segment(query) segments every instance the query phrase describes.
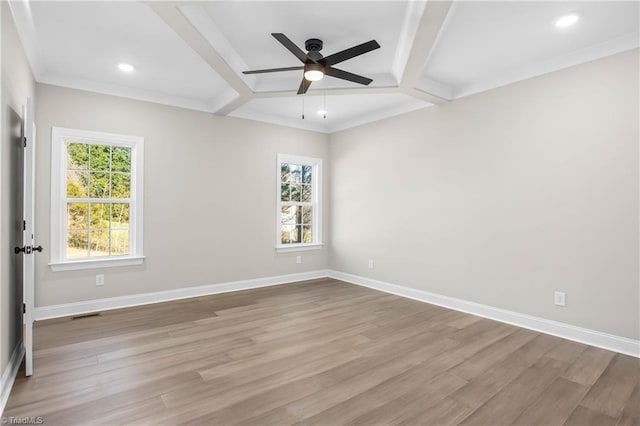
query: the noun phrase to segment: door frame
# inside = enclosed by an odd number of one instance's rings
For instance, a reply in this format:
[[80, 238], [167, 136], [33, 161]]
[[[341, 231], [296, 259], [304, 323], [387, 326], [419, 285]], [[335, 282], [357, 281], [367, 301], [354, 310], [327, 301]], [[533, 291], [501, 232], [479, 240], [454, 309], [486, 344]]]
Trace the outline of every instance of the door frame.
[[[35, 130], [33, 100], [28, 98], [23, 109], [23, 118], [24, 152], [23, 159], [24, 163], [23, 176], [24, 180], [23, 189], [23, 212], [24, 216], [23, 237], [23, 247], [35, 247]], [[25, 352], [25, 375], [30, 377], [33, 373], [33, 320], [35, 288], [35, 250], [29, 250], [30, 253], [25, 253], [23, 260], [23, 341]]]

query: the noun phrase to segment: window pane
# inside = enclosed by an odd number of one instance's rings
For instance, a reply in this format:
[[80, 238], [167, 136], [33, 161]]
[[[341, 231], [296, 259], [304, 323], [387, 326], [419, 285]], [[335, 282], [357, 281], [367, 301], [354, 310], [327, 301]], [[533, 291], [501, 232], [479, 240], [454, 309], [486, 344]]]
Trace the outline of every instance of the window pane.
[[110, 208], [110, 204], [104, 203], [91, 203], [90, 208], [90, 228], [95, 229], [109, 229]]
[[77, 143], [67, 143], [67, 169], [85, 170], [89, 170], [89, 145], [85, 144]]
[[130, 198], [131, 194], [131, 175], [128, 173], [113, 173], [111, 177], [111, 198]]
[[292, 207], [292, 212], [294, 216], [294, 223], [297, 224], [301, 224], [302, 222], [302, 207], [300, 206], [296, 206]]
[[311, 202], [312, 200], [312, 198], [311, 185], [305, 185], [307, 184], [303, 185], [302, 186], [302, 201], [305, 202]]
[[302, 182], [304, 183], [311, 184], [312, 180], [312, 166], [302, 166]]
[[288, 183], [282, 183], [281, 186], [281, 201], [290, 201], [290, 184]]
[[67, 203], [67, 229], [82, 229], [86, 230], [88, 227], [88, 203]]
[[291, 184], [291, 201], [298, 202], [302, 201], [301, 200], [301, 185], [299, 184]]
[[290, 173], [289, 164], [285, 163], [281, 163], [281, 182], [289, 182], [291, 177]]
[[281, 206], [281, 224], [298, 224], [302, 223], [302, 206]]
[[306, 225], [310, 225], [312, 221], [312, 207], [306, 207], [306, 206], [302, 208], [302, 219], [300, 223], [302, 223]]
[[109, 230], [98, 230], [96, 231], [90, 231], [89, 234], [90, 239], [89, 242], [90, 249], [89, 254], [90, 257], [107, 256], [109, 255]]
[[121, 203], [114, 203], [111, 207], [111, 228], [121, 228], [125, 229], [129, 228], [129, 214], [130, 208], [129, 204]]
[[112, 147], [112, 161], [111, 170], [115, 172], [131, 172], [131, 148], [123, 147]]
[[129, 231], [126, 229], [113, 229], [111, 232], [111, 238], [110, 255], [129, 255]]
[[282, 206], [281, 209], [281, 223], [284, 224], [294, 224], [295, 222], [294, 207], [290, 206]]
[[311, 226], [305, 226], [307, 225], [303, 226], [303, 242], [306, 243], [312, 243], [313, 241], [312, 235]]
[[101, 172], [92, 172], [90, 175], [90, 191], [89, 196], [93, 198], [109, 198], [110, 194], [110, 174]]
[[292, 238], [293, 234], [294, 226], [288, 225], [282, 225], [281, 228], [281, 243], [284, 244], [288, 244], [292, 243]]
[[301, 243], [302, 241], [302, 225], [297, 224], [294, 228], [292, 236], [292, 242], [295, 243]]
[[296, 183], [300, 183], [301, 182], [302, 174], [302, 167], [299, 165], [289, 165], [291, 173], [291, 181]]
[[67, 171], [66, 182], [66, 196], [70, 198], [86, 198], [88, 195], [89, 179], [89, 175], [87, 172], [75, 171]]
[[90, 163], [89, 161], [90, 170], [95, 171], [106, 171], [110, 170], [110, 163], [111, 147], [107, 145], [91, 145], [90, 148]]
[[85, 258], [88, 257], [88, 230], [74, 230], [67, 232], [67, 241], [66, 258], [71, 259]]

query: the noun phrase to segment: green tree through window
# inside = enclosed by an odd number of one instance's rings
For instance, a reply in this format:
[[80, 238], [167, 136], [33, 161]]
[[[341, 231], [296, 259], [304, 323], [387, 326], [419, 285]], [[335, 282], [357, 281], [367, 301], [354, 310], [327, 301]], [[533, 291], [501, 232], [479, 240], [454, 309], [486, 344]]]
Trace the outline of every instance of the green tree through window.
[[125, 255], [130, 255], [129, 237], [131, 185], [131, 148], [75, 142], [67, 142], [66, 190], [67, 216], [67, 259]]

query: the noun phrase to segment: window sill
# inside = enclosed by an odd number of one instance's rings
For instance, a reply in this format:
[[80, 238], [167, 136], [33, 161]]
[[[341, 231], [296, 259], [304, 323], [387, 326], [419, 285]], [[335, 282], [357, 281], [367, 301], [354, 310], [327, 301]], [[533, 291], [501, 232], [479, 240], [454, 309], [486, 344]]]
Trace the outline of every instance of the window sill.
[[108, 267], [130, 266], [143, 264], [144, 256], [136, 256], [134, 257], [112, 258], [69, 261], [54, 262], [48, 264], [54, 272], [61, 271], [96, 269]]
[[276, 252], [281, 253], [294, 252], [298, 251], [302, 251], [319, 250], [323, 248], [324, 244], [320, 243], [314, 244], [308, 244], [286, 245], [282, 245], [276, 246]]

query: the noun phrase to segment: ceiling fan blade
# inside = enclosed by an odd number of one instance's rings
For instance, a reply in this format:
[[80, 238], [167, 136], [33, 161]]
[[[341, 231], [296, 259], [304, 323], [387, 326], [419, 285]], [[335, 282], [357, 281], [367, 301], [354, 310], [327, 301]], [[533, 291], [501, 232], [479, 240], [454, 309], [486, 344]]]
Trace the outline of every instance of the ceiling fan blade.
[[307, 80], [303, 77], [297, 93], [298, 95], [303, 94], [305, 94], [308, 90], [312, 82]]
[[363, 54], [381, 47], [374, 39], [370, 41], [361, 44], [345, 50], [335, 53], [324, 58], [321, 62], [328, 66], [339, 63], [352, 58]]
[[267, 69], [246, 71], [241, 72], [244, 74], [254, 74], [267, 73], [276, 72], [287, 71], [300, 70], [304, 69], [304, 66], [296, 66], [294, 67], [288, 67], [269, 69]]
[[325, 74], [329, 76], [346, 80], [350, 81], [364, 85], [369, 85], [373, 80], [369, 78], [342, 70], [331, 67], [325, 67]]
[[298, 47], [285, 35], [281, 33], [272, 33], [271, 35], [277, 40], [286, 48], [298, 58], [301, 62], [305, 63], [310, 60], [307, 54]]

